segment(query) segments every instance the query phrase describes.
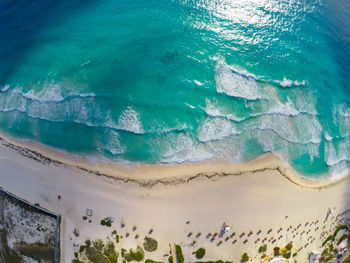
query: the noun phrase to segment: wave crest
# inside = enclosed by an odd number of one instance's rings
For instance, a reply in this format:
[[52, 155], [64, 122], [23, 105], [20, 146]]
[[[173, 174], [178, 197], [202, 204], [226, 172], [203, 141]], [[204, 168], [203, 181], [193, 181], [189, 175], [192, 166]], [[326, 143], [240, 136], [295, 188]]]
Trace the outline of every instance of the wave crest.
[[224, 93], [230, 96], [239, 98], [243, 98], [249, 100], [256, 100], [261, 98], [262, 96], [260, 93], [259, 87], [256, 82], [256, 81], [253, 77], [249, 77], [245, 75], [240, 74], [234, 71], [224, 62], [218, 61], [218, 62], [215, 68], [215, 75], [216, 89], [218, 93]]
[[141, 122], [139, 113], [134, 110], [131, 106], [128, 106], [122, 113], [119, 118], [118, 121], [118, 129], [120, 129], [132, 132], [138, 134], [143, 134], [144, 130]]

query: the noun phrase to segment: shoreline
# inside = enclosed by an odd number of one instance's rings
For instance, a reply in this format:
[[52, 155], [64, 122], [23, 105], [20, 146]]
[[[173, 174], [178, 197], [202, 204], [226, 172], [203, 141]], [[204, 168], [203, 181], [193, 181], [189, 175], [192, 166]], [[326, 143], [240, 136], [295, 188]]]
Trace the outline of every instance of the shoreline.
[[63, 165], [79, 169], [85, 172], [107, 177], [127, 183], [130, 182], [146, 187], [152, 187], [158, 184], [169, 185], [175, 185], [189, 182], [197, 178], [202, 177], [211, 180], [224, 177], [235, 176], [240, 176], [246, 173], [254, 173], [268, 171], [277, 171], [279, 174], [298, 186], [317, 189], [329, 187], [340, 182], [349, 177], [349, 174], [341, 176], [325, 178], [307, 178], [298, 174], [287, 162], [276, 155], [269, 153], [250, 161], [235, 163], [220, 160], [177, 164], [142, 164], [136, 163], [131, 166], [110, 162], [97, 160], [95, 161], [82, 157], [72, 156], [64, 152], [31, 140], [26, 141], [24, 140], [10, 138], [0, 133], [0, 143], [6, 147], [16, 151], [25, 157], [33, 159], [38, 162], [46, 164]]
[[[272, 255], [274, 246], [282, 247], [292, 241], [298, 252], [298, 261], [307, 257], [309, 251], [322, 250], [321, 241], [334, 230], [336, 225], [346, 221], [348, 217], [339, 217], [350, 210], [350, 177], [325, 181], [322, 186], [319, 182], [287, 177], [289, 171], [281, 169], [278, 164], [287, 169], [282, 160], [275, 156], [269, 155], [250, 162], [235, 165], [222, 163], [201, 163], [188, 165], [124, 168], [124, 172], [133, 171], [132, 178], [114, 177], [96, 172], [99, 166], [92, 166], [96, 171], [90, 171], [80, 166], [67, 164], [36, 152], [23, 144], [17, 145], [0, 137], [0, 185], [8, 191], [32, 203], [37, 203], [49, 210], [61, 215], [61, 262], [71, 262], [79, 248], [78, 244], [83, 244], [87, 240], [109, 240], [113, 229], [125, 237], [118, 245], [126, 249], [142, 246], [144, 236], [149, 235], [149, 230], [154, 229], [153, 237], [159, 241], [159, 249], [153, 254], [145, 254], [150, 258], [161, 262], [165, 261], [163, 255], [169, 252], [169, 243], [178, 243], [182, 248], [186, 259], [190, 262], [196, 262], [193, 252], [194, 248], [203, 247], [207, 250], [206, 260], [222, 260], [238, 262], [244, 252], [247, 252], [254, 262], [260, 262], [259, 245], [268, 244], [268, 254]], [[230, 234], [223, 237], [207, 238], [208, 233], [219, 233], [224, 222], [232, 228]], [[101, 219], [111, 217], [114, 221], [112, 228], [101, 225]], [[84, 220], [87, 208], [94, 212], [89, 221]], [[329, 208], [336, 212], [326, 220]], [[126, 222], [126, 227], [121, 227], [120, 222]], [[80, 236], [74, 235], [77, 228]], [[137, 226], [137, 230], [133, 231], [133, 226]], [[58, 200], [58, 194], [63, 198]]]

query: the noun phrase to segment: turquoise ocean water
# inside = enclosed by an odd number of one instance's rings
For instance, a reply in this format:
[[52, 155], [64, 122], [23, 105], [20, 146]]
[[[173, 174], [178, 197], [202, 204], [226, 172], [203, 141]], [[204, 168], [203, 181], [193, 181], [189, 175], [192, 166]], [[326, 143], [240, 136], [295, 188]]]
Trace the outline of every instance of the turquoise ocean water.
[[113, 160], [152, 163], [170, 163], [191, 162], [212, 159], [223, 159], [235, 162], [250, 160], [269, 152], [275, 153], [287, 160], [300, 173], [314, 178], [325, 172], [340, 173], [350, 167], [350, 3], [346, 0], [337, 1], [259, 0], [92, 0], [83, 1], [0, 0], [0, 131], [15, 137], [34, 140], [79, 156], [106, 158]]

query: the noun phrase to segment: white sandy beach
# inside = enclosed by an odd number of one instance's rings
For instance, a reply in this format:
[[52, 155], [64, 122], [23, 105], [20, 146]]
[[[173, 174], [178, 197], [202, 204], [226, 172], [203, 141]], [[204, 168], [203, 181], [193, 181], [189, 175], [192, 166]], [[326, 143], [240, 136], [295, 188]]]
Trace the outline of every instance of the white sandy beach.
[[[71, 262], [74, 250], [73, 243], [78, 244], [83, 242], [87, 239], [104, 238], [114, 229], [123, 234], [129, 231], [130, 237], [123, 239], [120, 245], [126, 248], [142, 245], [143, 238], [151, 228], [155, 229], [153, 235], [159, 242], [160, 246], [156, 254], [152, 254], [154, 260], [163, 261], [168, 260], [162, 255], [168, 252], [168, 244], [175, 242], [182, 245], [186, 261], [192, 262], [197, 260], [191, 253], [194, 249], [190, 244], [196, 239], [196, 247], [205, 247], [208, 253], [203, 260], [215, 260], [220, 259], [238, 262], [244, 251], [254, 257], [264, 237], [277, 239], [273, 245], [266, 240], [269, 252], [277, 245], [282, 247], [292, 240], [294, 247], [299, 248], [309, 242], [307, 247], [299, 252], [298, 258], [305, 259], [307, 251], [318, 250], [322, 239], [320, 237], [324, 224], [327, 231], [335, 228], [335, 215], [350, 208], [349, 196], [350, 182], [347, 177], [337, 181], [325, 181], [314, 182], [299, 178], [275, 156], [268, 156], [252, 162], [236, 165], [225, 163], [211, 163], [171, 166], [155, 166], [139, 167], [132, 169], [94, 166], [86, 161], [78, 166], [88, 167], [119, 178], [101, 176], [64, 164], [42, 163], [20, 154], [20, 148], [14, 150], [9, 148], [6, 141], [2, 141], [0, 147], [0, 186], [9, 191], [25, 199], [62, 215], [61, 244], [61, 262]], [[228, 240], [217, 238], [212, 242], [204, 237], [209, 233], [219, 232], [224, 221], [228, 224], [236, 235]], [[99, 220], [108, 216], [116, 218], [112, 228], [102, 227]], [[62, 156], [49, 151], [44, 154], [77, 167], [73, 160], [65, 161]], [[81, 219], [87, 207], [93, 210], [92, 224]], [[73, 235], [73, 230], [76, 226], [81, 233], [78, 238]], [[329, 208], [335, 212], [323, 223]], [[127, 226], [121, 230], [119, 222], [123, 219]], [[260, 257], [255, 257], [252, 262], [260, 262]], [[119, 179], [128, 178], [134, 179], [128, 182]], [[203, 234], [198, 238], [194, 238], [197, 232]], [[134, 238], [136, 233], [141, 234], [139, 239]], [[62, 196], [62, 200], [57, 200], [58, 193]], [[136, 232], [130, 228], [137, 226]], [[223, 244], [216, 245], [221, 239]], [[266, 233], [271, 227], [272, 233]], [[244, 231], [244, 237], [238, 237]], [[301, 228], [294, 229], [301, 223]], [[311, 229], [309, 233], [300, 234]], [[187, 238], [189, 232], [194, 234]], [[293, 227], [287, 231], [288, 226]], [[236, 239], [235, 245], [231, 243]], [[281, 226], [281, 231], [276, 233]]]

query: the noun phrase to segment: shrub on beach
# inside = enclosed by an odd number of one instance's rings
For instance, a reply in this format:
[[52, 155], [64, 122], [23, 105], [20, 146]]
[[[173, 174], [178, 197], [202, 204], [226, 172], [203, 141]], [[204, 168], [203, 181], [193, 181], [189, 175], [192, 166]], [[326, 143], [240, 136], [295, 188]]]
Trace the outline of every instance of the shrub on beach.
[[347, 234], [343, 234], [338, 241], [337, 244], [338, 245], [344, 240], [349, 237], [348, 236]]
[[205, 248], [199, 248], [196, 252], [195, 250], [195, 255], [197, 259], [202, 259], [205, 255], [206, 251]]
[[158, 262], [150, 259], [146, 259], [145, 262], [146, 263], [165, 263], [163, 262]]
[[103, 241], [100, 239], [98, 239], [94, 241], [93, 244], [94, 248], [99, 249], [97, 250], [102, 250], [104, 246], [104, 245]]
[[273, 252], [274, 250], [274, 256], [279, 256], [280, 254], [280, 248], [278, 247], [274, 247]]
[[348, 230], [348, 226], [346, 225], [339, 225], [336, 229], [334, 233], [334, 237], [337, 235], [340, 230], [344, 230], [344, 229]]
[[244, 253], [242, 256], [241, 261], [244, 262], [248, 262], [249, 261], [249, 257], [247, 253]]
[[137, 261], [138, 262], [143, 260], [144, 258], [144, 253], [143, 249], [139, 246], [138, 245], [136, 251], [135, 251], [132, 249], [129, 250], [129, 252], [126, 252], [126, 250], [122, 251], [122, 255], [127, 262], [133, 261]]
[[179, 245], [175, 245], [176, 255], [178, 263], [182, 263], [184, 262], [184, 258], [181, 247]]
[[261, 245], [258, 250], [259, 253], [263, 253], [267, 251], [267, 245], [265, 244], [263, 245]]
[[105, 218], [106, 219], [102, 219], [100, 222], [101, 225], [104, 226], [111, 227], [111, 225], [112, 225], [110, 221]]
[[144, 249], [149, 252], [152, 252], [156, 250], [158, 246], [158, 241], [153, 238], [149, 237], [145, 237], [145, 242], [143, 244]]
[[108, 258], [109, 262], [113, 263], [117, 263], [118, 259], [118, 254], [115, 249], [115, 246], [113, 242], [109, 241], [105, 246], [103, 250], [103, 254]]
[[331, 235], [327, 237], [326, 240], [323, 241], [322, 246], [322, 247], [326, 245], [329, 241], [334, 241], [334, 239], [335, 239], [333, 235]]
[[289, 251], [283, 251], [282, 255], [284, 258], [289, 259], [291, 256], [291, 252]]
[[291, 250], [293, 246], [292, 243], [288, 243], [285, 247], [287, 250]]

